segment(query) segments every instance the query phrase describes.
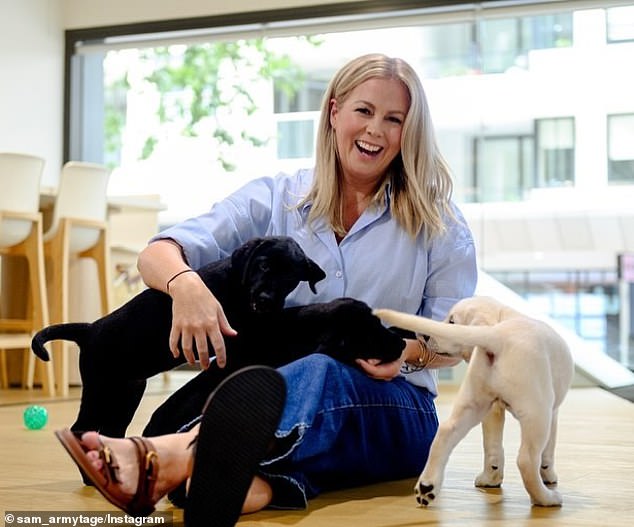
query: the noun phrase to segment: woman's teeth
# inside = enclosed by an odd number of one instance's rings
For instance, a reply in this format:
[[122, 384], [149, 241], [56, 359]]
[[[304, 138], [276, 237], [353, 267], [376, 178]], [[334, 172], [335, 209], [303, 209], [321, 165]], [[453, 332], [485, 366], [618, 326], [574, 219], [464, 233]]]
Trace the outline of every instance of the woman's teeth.
[[379, 146], [374, 145], [361, 141], [357, 141], [356, 144], [359, 149], [364, 152], [370, 154], [375, 154], [379, 152], [382, 148]]

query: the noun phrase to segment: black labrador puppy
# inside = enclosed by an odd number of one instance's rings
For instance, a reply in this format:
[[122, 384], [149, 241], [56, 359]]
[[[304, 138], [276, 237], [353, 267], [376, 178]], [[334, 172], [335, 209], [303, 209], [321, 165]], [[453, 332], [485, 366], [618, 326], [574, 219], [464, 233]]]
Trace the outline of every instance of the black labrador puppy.
[[405, 344], [404, 337], [413, 338], [415, 334], [394, 328], [385, 328], [366, 303], [350, 298], [339, 298], [329, 302], [286, 308], [280, 312], [272, 313], [254, 318], [248, 330], [225, 340], [227, 344], [227, 362], [225, 368], [219, 368], [215, 361], [171, 395], [152, 415], [143, 432], [143, 436], [156, 436], [175, 432], [199, 416], [206, 400], [213, 389], [230, 373], [250, 364], [261, 364], [278, 367], [313, 353], [323, 353], [350, 365], [355, 365], [355, 359], [378, 359], [382, 362], [391, 362], [399, 358]]
[[[183, 354], [174, 359], [168, 344], [172, 321], [172, 301], [169, 295], [154, 289], [146, 289], [118, 309], [92, 323], [72, 323], [52, 325], [37, 332], [32, 341], [32, 349], [37, 356], [44, 360], [50, 360], [44, 344], [50, 340], [61, 339], [74, 341], [80, 346], [79, 365], [82, 382], [81, 402], [77, 418], [71, 429], [75, 431], [96, 430], [113, 437], [123, 437], [141, 400], [148, 378], [184, 363]], [[202, 267], [197, 272], [222, 305], [229, 321], [239, 333], [248, 333], [253, 320], [262, 315], [268, 316], [282, 311], [286, 297], [300, 282], [307, 281], [314, 293], [316, 283], [325, 277], [323, 270], [313, 261], [306, 256], [300, 246], [291, 237], [266, 237], [250, 240], [233, 252], [231, 256]]]

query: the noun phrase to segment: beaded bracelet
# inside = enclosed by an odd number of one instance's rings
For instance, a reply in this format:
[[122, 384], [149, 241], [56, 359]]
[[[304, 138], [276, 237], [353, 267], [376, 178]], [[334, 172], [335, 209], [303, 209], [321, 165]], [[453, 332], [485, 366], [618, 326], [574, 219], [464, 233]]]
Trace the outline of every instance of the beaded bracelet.
[[169, 287], [171, 282], [178, 277], [183, 274], [189, 272], [196, 272], [192, 269], [186, 269], [179, 272], [178, 272], [169, 279], [166, 284], [166, 289], [169, 293]]

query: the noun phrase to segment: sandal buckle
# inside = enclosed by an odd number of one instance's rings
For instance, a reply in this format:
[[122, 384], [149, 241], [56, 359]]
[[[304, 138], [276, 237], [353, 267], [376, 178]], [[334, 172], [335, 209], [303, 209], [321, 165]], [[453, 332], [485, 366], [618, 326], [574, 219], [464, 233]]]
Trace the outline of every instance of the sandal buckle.
[[155, 462], [158, 458], [157, 452], [153, 451], [149, 451], [145, 456], [145, 465], [146, 479], [151, 480], [156, 480], [156, 475], [154, 472]]

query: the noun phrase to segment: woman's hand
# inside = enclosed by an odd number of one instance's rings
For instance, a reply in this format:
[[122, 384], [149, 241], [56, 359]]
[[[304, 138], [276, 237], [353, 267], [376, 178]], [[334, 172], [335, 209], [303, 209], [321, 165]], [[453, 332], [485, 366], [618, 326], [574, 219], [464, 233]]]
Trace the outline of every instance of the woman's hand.
[[174, 358], [180, 355], [179, 343], [182, 349], [183, 355], [189, 364], [195, 364], [194, 343], [195, 343], [201, 367], [207, 369], [210, 363], [210, 352], [207, 338], [211, 342], [218, 366], [222, 368], [226, 363], [226, 350], [223, 336], [234, 336], [238, 333], [231, 327], [219, 302], [202, 281], [198, 274], [193, 272], [188, 272], [179, 276], [169, 284], [169, 292], [173, 300], [172, 310], [173, 318], [169, 341], [169, 346]]
[[369, 376], [375, 379], [388, 381], [391, 380], [400, 374], [401, 367], [403, 362], [403, 355], [398, 359], [389, 363], [382, 363], [377, 359], [357, 359], [356, 362], [364, 371]]
[[413, 355], [417, 353], [418, 345], [416, 340], [408, 339], [404, 339], [406, 344], [402, 352], [400, 357], [396, 360], [389, 363], [382, 363], [377, 359], [357, 359], [356, 363], [361, 367], [368, 376], [376, 379], [389, 381], [396, 377], [400, 374], [402, 366], [405, 361], [410, 360]]
[[460, 357], [456, 357], [438, 354], [427, 346], [424, 341], [416, 339], [405, 339], [406, 345], [399, 359], [390, 363], [382, 363], [377, 359], [368, 359], [370, 360], [357, 359], [357, 364], [372, 378], [383, 380], [391, 380], [400, 374], [401, 368], [404, 362], [408, 362], [418, 368], [436, 368], [453, 366], [462, 361]]

